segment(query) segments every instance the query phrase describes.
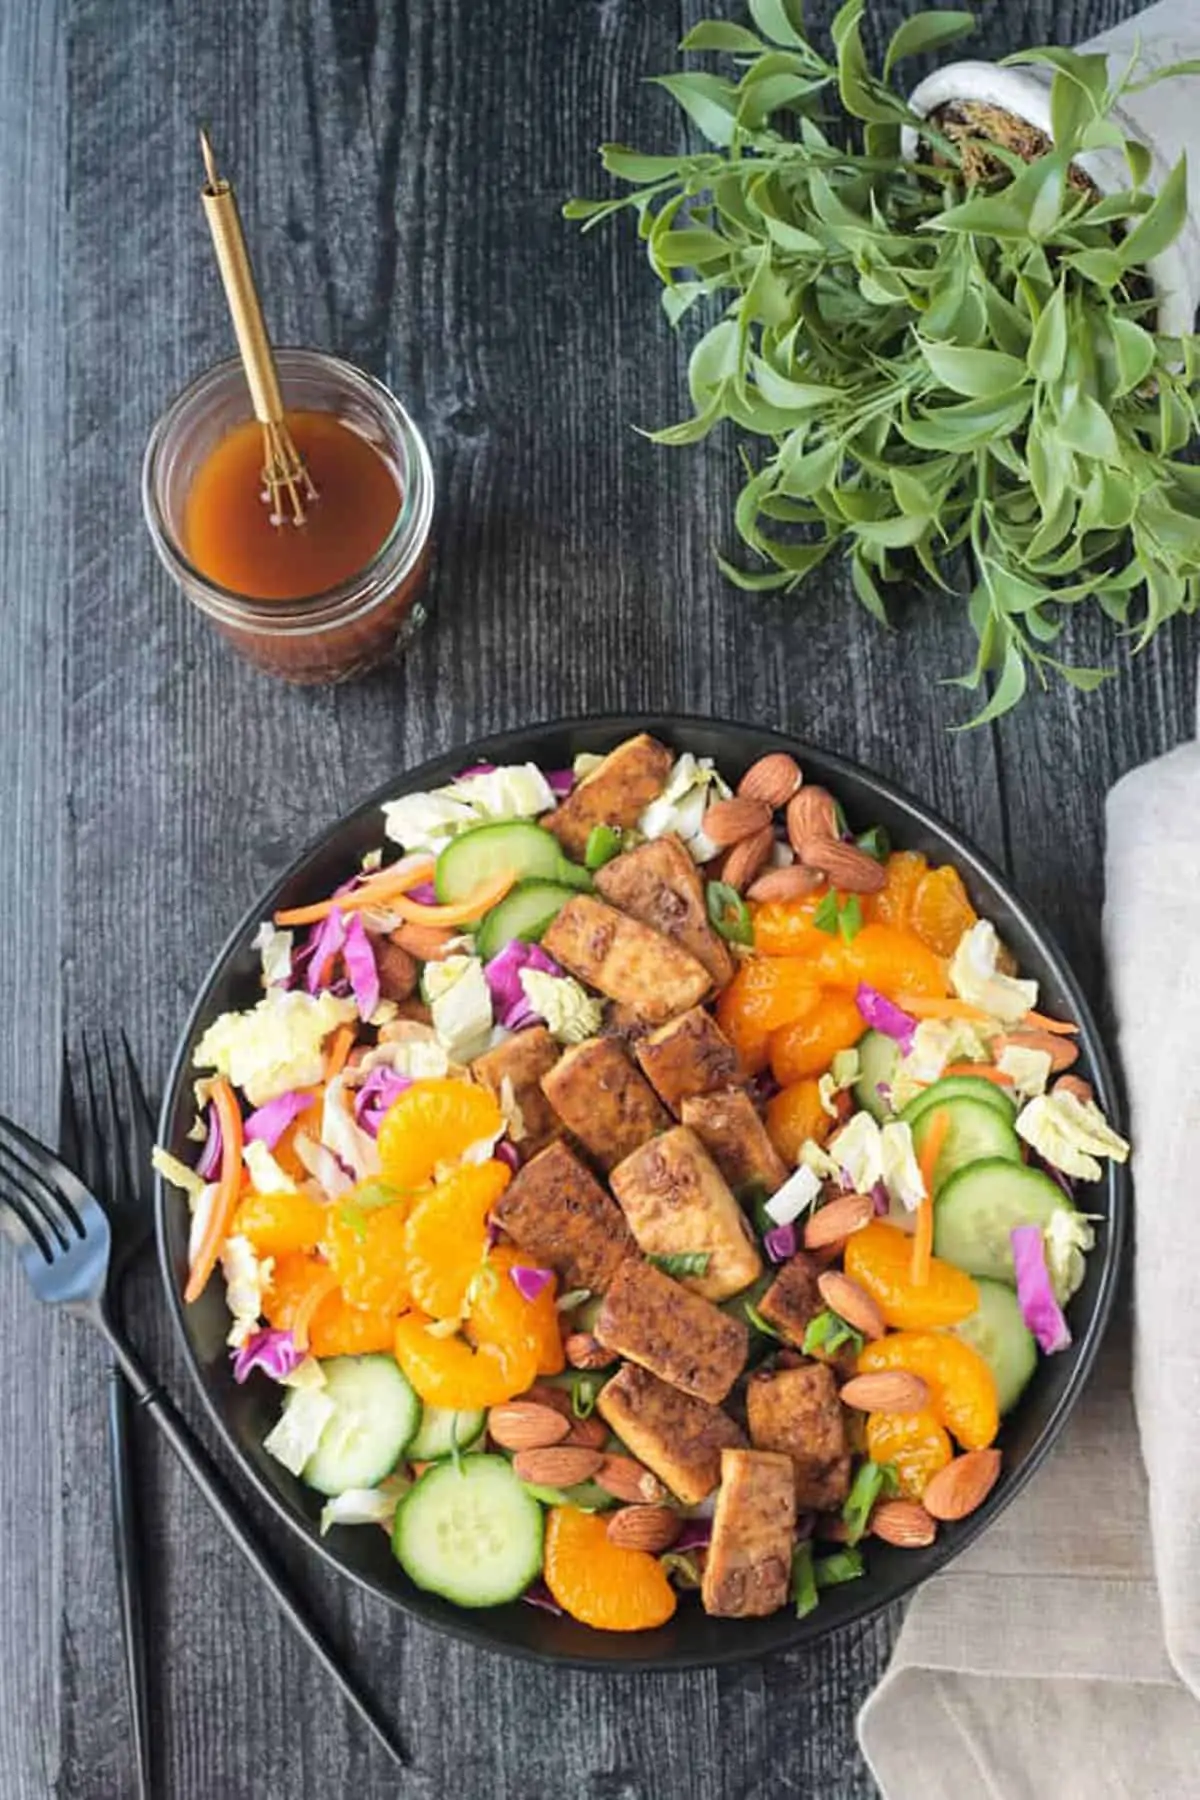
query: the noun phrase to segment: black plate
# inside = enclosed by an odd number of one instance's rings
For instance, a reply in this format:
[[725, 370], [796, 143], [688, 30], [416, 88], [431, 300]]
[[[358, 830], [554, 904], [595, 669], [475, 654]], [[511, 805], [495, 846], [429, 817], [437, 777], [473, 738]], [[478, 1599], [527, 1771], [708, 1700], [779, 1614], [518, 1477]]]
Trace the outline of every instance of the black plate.
[[[825, 1592], [819, 1610], [800, 1622], [787, 1610], [765, 1620], [709, 1620], [690, 1595], [667, 1626], [647, 1634], [604, 1634], [518, 1603], [472, 1614], [415, 1589], [393, 1560], [385, 1533], [373, 1527], [336, 1527], [322, 1540], [317, 1530], [322, 1500], [264, 1453], [262, 1442], [278, 1414], [277, 1391], [263, 1378], [235, 1385], [224, 1340], [229, 1321], [218, 1279], [194, 1306], [182, 1306], [189, 1215], [183, 1195], [160, 1181], [156, 1190], [160, 1256], [167, 1296], [203, 1399], [228, 1445], [279, 1517], [339, 1570], [431, 1626], [482, 1647], [581, 1667], [639, 1669], [704, 1667], [755, 1657], [817, 1641], [891, 1603], [947, 1564], [1001, 1512], [1042, 1461], [1076, 1403], [1095, 1356], [1114, 1297], [1128, 1202], [1125, 1171], [1107, 1164], [1105, 1180], [1087, 1191], [1087, 1209], [1103, 1216], [1084, 1285], [1069, 1307], [1075, 1342], [1069, 1351], [1041, 1361], [1035, 1378], [1001, 1433], [1005, 1472], [985, 1503], [968, 1521], [942, 1528], [935, 1546], [914, 1552], [871, 1543], [864, 1578]], [[250, 946], [257, 924], [280, 907], [324, 897], [381, 841], [380, 803], [402, 792], [432, 788], [475, 761], [532, 761], [547, 769], [568, 765], [579, 751], [604, 751], [635, 731], [647, 730], [678, 749], [712, 756], [731, 781], [765, 752], [786, 749], [797, 757], [809, 778], [833, 790], [856, 828], [882, 824], [896, 844], [957, 865], [980, 913], [991, 919], [1019, 959], [1022, 973], [1037, 978], [1044, 1011], [1079, 1021], [1082, 1071], [1109, 1117], [1117, 1116], [1117, 1095], [1097, 1029], [1079, 986], [1045, 929], [983, 857], [922, 805], [866, 771], [823, 751], [768, 731], [699, 718], [638, 716], [547, 724], [473, 743], [397, 777], [315, 841], [243, 919], [217, 957], [182, 1034], [163, 1107], [159, 1141], [189, 1161], [194, 1047], [215, 1015], [252, 1004], [258, 995], [258, 957]]]

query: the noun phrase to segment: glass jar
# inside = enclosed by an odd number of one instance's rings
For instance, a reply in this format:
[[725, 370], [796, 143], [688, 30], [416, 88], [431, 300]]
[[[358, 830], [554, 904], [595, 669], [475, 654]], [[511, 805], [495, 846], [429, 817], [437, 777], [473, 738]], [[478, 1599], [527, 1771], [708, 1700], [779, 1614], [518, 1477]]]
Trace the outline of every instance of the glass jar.
[[183, 592], [252, 664], [293, 683], [314, 684], [345, 681], [402, 650], [427, 616], [422, 597], [429, 571], [434, 490], [430, 456], [421, 435], [398, 399], [375, 378], [338, 358], [320, 351], [286, 348], [274, 353], [286, 407], [331, 413], [366, 437], [387, 461], [401, 493], [400, 511], [386, 540], [366, 568], [335, 587], [304, 599], [260, 601], [234, 593], [206, 578], [190, 561], [183, 543], [186, 499], [199, 469], [225, 434], [251, 417], [248, 387], [240, 360], [234, 357], [202, 373], [168, 408], [152, 432], [143, 461], [142, 493], [145, 516], [158, 556]]

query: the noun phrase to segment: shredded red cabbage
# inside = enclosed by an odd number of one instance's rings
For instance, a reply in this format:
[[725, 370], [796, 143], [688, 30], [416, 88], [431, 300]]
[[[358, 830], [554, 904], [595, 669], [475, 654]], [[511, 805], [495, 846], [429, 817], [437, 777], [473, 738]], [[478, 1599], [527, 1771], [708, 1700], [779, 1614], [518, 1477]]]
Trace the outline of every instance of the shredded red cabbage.
[[515, 1032], [540, 1021], [541, 1017], [530, 1005], [520, 981], [521, 969], [531, 968], [556, 976], [562, 976], [563, 970], [539, 945], [513, 940], [485, 966], [484, 973], [492, 999], [496, 1023]]
[[494, 772], [497, 766], [487, 762], [479, 762], [460, 771], [453, 777], [453, 781], [463, 781], [478, 776]]
[[272, 1151], [283, 1134], [299, 1115], [313, 1103], [313, 1093], [302, 1090], [291, 1090], [271, 1100], [250, 1114], [244, 1124], [244, 1136], [247, 1141], [263, 1141]]
[[534, 1302], [554, 1278], [553, 1271], [543, 1268], [526, 1265], [515, 1265], [510, 1271], [510, 1278], [520, 1294], [528, 1302]]
[[349, 920], [345, 928], [343, 951], [344, 963], [361, 1020], [368, 1020], [378, 1007], [381, 996], [380, 980], [374, 951], [361, 915], [355, 913]]
[[430, 879], [410, 889], [407, 897], [420, 905], [431, 905], [436, 903], [437, 899], [436, 887]]
[[561, 800], [569, 795], [575, 784], [575, 777], [572, 769], [565, 769], [546, 772], [545, 778], [556, 799]]
[[279, 1382], [292, 1373], [304, 1359], [306, 1353], [297, 1347], [290, 1331], [264, 1327], [250, 1336], [234, 1354], [233, 1365], [233, 1379], [240, 1384], [245, 1382], [253, 1370], [260, 1369], [273, 1380]]
[[371, 1070], [354, 1095], [354, 1113], [356, 1121], [369, 1135], [375, 1136], [385, 1114], [395, 1099], [412, 1085], [412, 1078], [384, 1065]]
[[671, 1546], [672, 1551], [679, 1553], [708, 1547], [711, 1541], [712, 1531], [712, 1522], [710, 1518], [697, 1517], [685, 1521], [678, 1537]]
[[768, 1258], [774, 1263], [784, 1263], [797, 1253], [798, 1242], [795, 1224], [791, 1223], [774, 1226], [763, 1235], [763, 1242]]
[[342, 952], [346, 939], [346, 922], [342, 913], [335, 907], [325, 919], [314, 928], [308, 956], [305, 984], [309, 994], [316, 994], [329, 984], [338, 958]]
[[895, 1039], [904, 1055], [910, 1051], [918, 1022], [878, 990], [861, 982], [856, 989], [855, 1002], [861, 1017], [868, 1026]]
[[492, 1154], [494, 1159], [503, 1162], [515, 1173], [521, 1168], [521, 1156], [517, 1146], [507, 1139], [502, 1139], [494, 1146]]
[[1045, 1353], [1052, 1354], [1071, 1346], [1071, 1335], [1062, 1311], [1055, 1297], [1045, 1257], [1045, 1247], [1041, 1227], [1034, 1225], [1016, 1226], [1010, 1232], [1018, 1296], [1023, 1318]]
[[222, 1155], [222, 1134], [218, 1115], [214, 1106], [210, 1103], [206, 1110], [207, 1114], [207, 1137], [196, 1165], [196, 1171], [205, 1182], [215, 1180], [220, 1170]]
[[881, 1179], [871, 1190], [875, 1216], [887, 1216], [890, 1211], [890, 1196], [885, 1183]]
[[539, 1576], [530, 1585], [520, 1597], [524, 1603], [558, 1617], [564, 1616], [563, 1609], [555, 1600], [544, 1580]]

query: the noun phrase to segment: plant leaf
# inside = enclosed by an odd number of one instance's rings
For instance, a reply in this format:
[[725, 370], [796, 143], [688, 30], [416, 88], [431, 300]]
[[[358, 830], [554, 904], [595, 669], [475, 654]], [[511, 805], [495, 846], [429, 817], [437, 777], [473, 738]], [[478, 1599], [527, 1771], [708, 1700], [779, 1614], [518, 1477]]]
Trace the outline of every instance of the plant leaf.
[[873, 86], [863, 47], [859, 28], [865, 7], [865, 0], [845, 0], [831, 23], [831, 33], [837, 52], [838, 82], [839, 95], [847, 112], [863, 121], [889, 123], [896, 120], [902, 108], [900, 101], [882, 97]]
[[956, 206], [950, 207], [922, 222], [922, 229], [974, 233], [1004, 239], [1024, 240], [1027, 236], [1026, 220], [1021, 211], [1004, 198], [981, 197], [968, 200]]
[[1010, 638], [1005, 649], [1001, 672], [991, 697], [982, 709], [964, 725], [955, 729], [961, 730], [973, 729], [992, 722], [1017, 705], [1026, 691], [1027, 677], [1024, 657], [1014, 641]]
[[885, 603], [872, 574], [863, 557], [861, 545], [856, 543], [849, 558], [851, 581], [855, 594], [869, 614], [885, 627], [889, 624]]
[[749, 0], [749, 10], [752, 18], [764, 36], [776, 44], [806, 49], [810, 48], [803, 33], [800, 0]]
[[889, 43], [883, 65], [884, 78], [889, 77], [896, 63], [906, 56], [940, 48], [973, 33], [976, 23], [974, 14], [947, 10], [922, 12], [912, 15], [899, 26]]
[[650, 81], [666, 90], [693, 121], [707, 140], [715, 145], [726, 147], [732, 143], [736, 127], [737, 95], [733, 84], [723, 78], [700, 71], [651, 77]]
[[952, 392], [971, 398], [989, 398], [1010, 392], [1026, 380], [1027, 372], [1024, 362], [1003, 352], [963, 348], [918, 337], [917, 341], [926, 364], [937, 381]]
[[1124, 394], [1138, 387], [1146, 380], [1155, 364], [1157, 353], [1153, 336], [1133, 321], [1116, 315], [1109, 322], [1118, 381], [1114, 391], [1116, 395]]
[[1081, 391], [1075, 394], [1058, 419], [1058, 434], [1063, 444], [1083, 455], [1107, 462], [1120, 463], [1121, 456], [1116, 434], [1108, 414], [1092, 396]]
[[1027, 356], [1028, 369], [1040, 382], [1053, 383], [1060, 379], [1065, 365], [1067, 346], [1067, 321], [1064, 286], [1060, 283], [1041, 313], [1033, 332]]
[[681, 41], [680, 48], [685, 51], [710, 51], [755, 55], [765, 50], [766, 46], [756, 34], [735, 23], [708, 19], [695, 25]]
[[1149, 210], [1123, 241], [1118, 253], [1124, 268], [1143, 267], [1173, 242], [1186, 222], [1188, 207], [1186, 155], [1181, 157], [1164, 182]]
[[640, 183], [652, 183], [668, 179], [677, 174], [681, 165], [681, 158], [677, 157], [643, 154], [618, 143], [605, 143], [600, 148], [601, 162], [606, 171], [622, 179]]

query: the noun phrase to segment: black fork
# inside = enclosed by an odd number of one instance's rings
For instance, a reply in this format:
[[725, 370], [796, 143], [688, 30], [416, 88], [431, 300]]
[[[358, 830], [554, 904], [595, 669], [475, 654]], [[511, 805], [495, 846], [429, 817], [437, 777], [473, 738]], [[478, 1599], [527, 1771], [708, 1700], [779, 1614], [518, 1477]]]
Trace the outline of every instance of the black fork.
[[104, 1336], [136, 1403], [152, 1418], [228, 1533], [352, 1707], [397, 1764], [409, 1767], [409, 1757], [356, 1685], [290, 1585], [243, 1519], [241, 1501], [161, 1388], [149, 1376], [109, 1308], [109, 1280], [113, 1259], [113, 1235], [107, 1214], [87, 1185], [54, 1154], [14, 1123], [0, 1116], [0, 1223], [15, 1240], [22, 1265], [38, 1299], [83, 1318]]

